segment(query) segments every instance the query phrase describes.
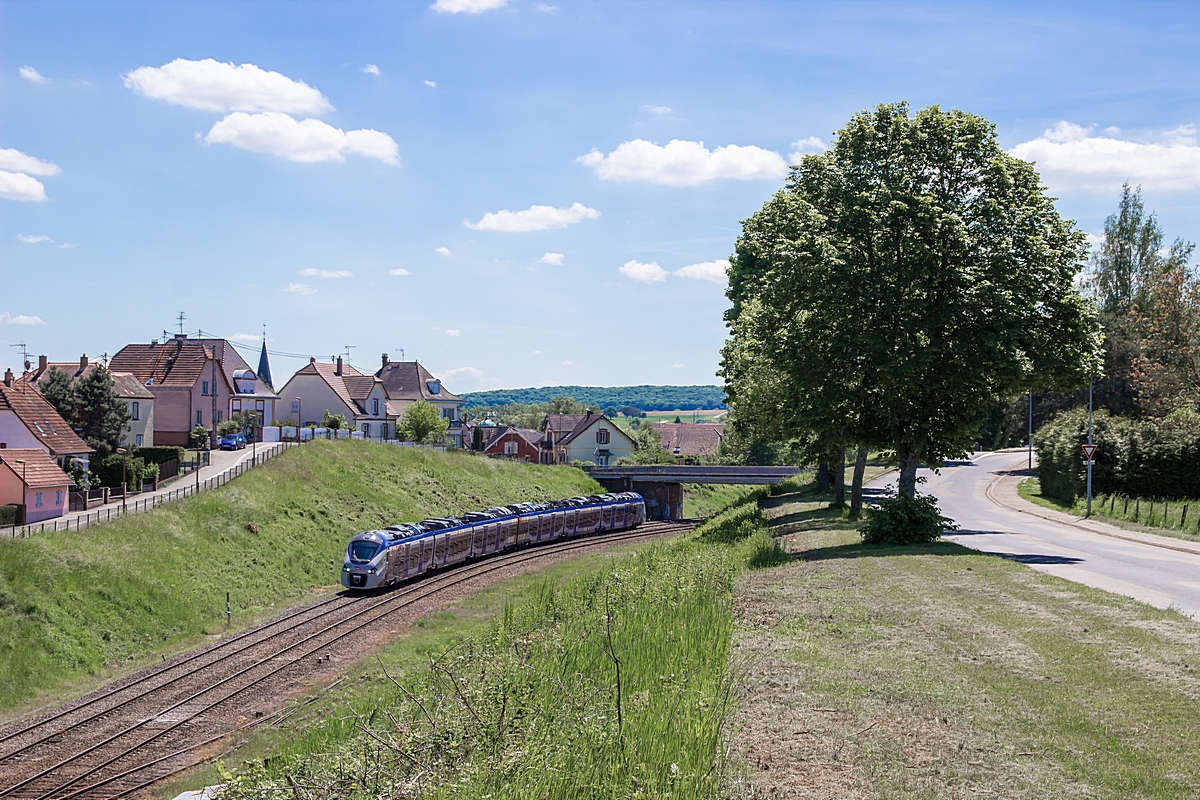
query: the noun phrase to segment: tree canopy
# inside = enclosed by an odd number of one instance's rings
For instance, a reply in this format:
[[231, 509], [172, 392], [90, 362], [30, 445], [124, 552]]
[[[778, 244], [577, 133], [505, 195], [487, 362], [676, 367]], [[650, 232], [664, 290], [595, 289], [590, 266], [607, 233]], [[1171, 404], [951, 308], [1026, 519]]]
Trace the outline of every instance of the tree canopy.
[[1075, 288], [1074, 280], [1088, 251], [1085, 236], [1059, 215], [1032, 165], [1003, 152], [991, 124], [982, 117], [932, 106], [911, 115], [903, 102], [856, 114], [839, 133], [831, 151], [803, 158], [782, 190], [744, 224], [731, 263], [727, 320], [732, 334], [723, 351], [722, 372], [734, 418], [748, 418], [742, 408], [760, 408], [761, 422], [774, 436], [808, 438], [825, 447], [854, 443], [894, 447], [901, 464], [900, 494], [913, 496], [918, 462], [936, 463], [968, 448], [983, 412], [1031, 385], [1077, 385], [1098, 371], [1099, 334], [1094, 311]]
[[420, 443], [440, 443], [444, 441], [444, 435], [450, 422], [440, 414], [439, 408], [425, 401], [419, 401], [414, 403], [407, 408], [397, 424], [397, 434], [402, 440]]

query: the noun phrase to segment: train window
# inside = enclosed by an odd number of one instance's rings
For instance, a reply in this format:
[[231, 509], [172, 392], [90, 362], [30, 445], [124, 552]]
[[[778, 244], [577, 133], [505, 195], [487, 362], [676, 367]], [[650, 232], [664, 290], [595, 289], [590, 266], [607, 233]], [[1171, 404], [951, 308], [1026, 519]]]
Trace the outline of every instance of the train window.
[[378, 547], [375, 543], [368, 541], [353, 541], [350, 546], [352, 559], [360, 561], [370, 561], [378, 551]]

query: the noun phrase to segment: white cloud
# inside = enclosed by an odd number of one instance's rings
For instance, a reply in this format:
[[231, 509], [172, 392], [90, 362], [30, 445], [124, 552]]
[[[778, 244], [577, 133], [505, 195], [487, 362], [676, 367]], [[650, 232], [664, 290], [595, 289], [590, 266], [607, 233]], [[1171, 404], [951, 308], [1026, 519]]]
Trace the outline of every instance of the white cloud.
[[459, 336], [461, 332], [459, 329], [448, 329], [444, 332], [450, 336], [455, 337]]
[[727, 280], [727, 272], [729, 265], [727, 258], [713, 261], [697, 263], [685, 266], [674, 272], [677, 276], [698, 280], [704, 280], [716, 283], [725, 284]]
[[1200, 146], [1196, 142], [1194, 126], [1181, 126], [1161, 134], [1161, 141], [1147, 143], [1115, 138], [1117, 131], [1106, 129], [1107, 136], [1093, 136], [1093, 130], [1067, 121], [1060, 121], [1040, 137], [1013, 147], [1009, 152], [1016, 157], [1035, 162], [1043, 181], [1053, 190], [1090, 190], [1109, 191], [1118, 189], [1125, 180], [1151, 190], [1188, 190], [1200, 187]]
[[535, 350], [531, 352], [534, 354], [537, 355], [543, 354], [541, 350]]
[[236, 112], [215, 123], [204, 140], [207, 144], [222, 143], [254, 152], [271, 154], [293, 161], [304, 163], [331, 161], [344, 161], [344, 155], [348, 152], [379, 160], [386, 164], [395, 166], [399, 165], [398, 144], [385, 133], [368, 129], [343, 131], [317, 119], [297, 120], [282, 112], [269, 112], [254, 114]]
[[80, 245], [77, 243], [72, 244], [64, 243], [58, 245], [54, 245], [55, 248], [60, 249], [69, 249], [78, 247]]
[[814, 136], [810, 136], [794, 142], [790, 145], [792, 151], [789, 157], [791, 163], [799, 163], [805, 155], [822, 153], [829, 149], [827, 145], [819, 138]]
[[686, 365], [682, 363], [677, 363], [672, 365], [671, 369], [681, 369], [686, 367]]
[[317, 293], [317, 289], [307, 284], [301, 283], [289, 283], [285, 290], [287, 292], [299, 293], [303, 295], [309, 295]]
[[586, 219], [594, 219], [600, 217], [600, 212], [576, 202], [570, 208], [558, 208], [542, 205], [535, 205], [526, 210], [516, 211], [503, 210], [496, 212], [488, 212], [478, 223], [464, 222], [467, 227], [477, 230], [512, 232], [538, 231], [555, 228], [563, 228]]
[[565, 360], [561, 362], [562, 367], [563, 366], [573, 366], [574, 364], [575, 363], [569, 360]]
[[0, 323], [18, 325], [44, 325], [45, 323], [40, 317], [23, 315], [12, 316], [7, 311], [0, 314]]
[[592, 168], [600, 179], [621, 182], [644, 181], [678, 187], [691, 186], [718, 179], [777, 179], [787, 175], [787, 165], [778, 153], [753, 146], [728, 145], [709, 151], [703, 143], [674, 139], [664, 147], [641, 138], [623, 143], [606, 156], [595, 149], [575, 160]]
[[236, 333], [225, 338], [235, 341], [258, 344], [261, 338], [257, 335], [245, 333]]
[[438, 84], [434, 81], [430, 80], [425, 80], [424, 83], [427, 87], [432, 88], [436, 88]]
[[40, 176], [53, 176], [61, 173], [61, 168], [55, 164], [41, 160], [12, 148], [0, 148], [0, 170], [4, 170], [14, 172]]
[[33, 67], [27, 65], [19, 68], [19, 76], [34, 83], [46, 83], [48, 79], [43, 76]]
[[44, 184], [26, 174], [0, 170], [0, 198], [21, 201], [47, 201]]
[[539, 259], [539, 263], [543, 263], [553, 265], [562, 265], [564, 262], [565, 254], [547, 252]]
[[51, 242], [53, 241], [51, 237], [44, 235], [38, 235], [28, 236], [30, 235], [17, 234], [16, 237], [19, 241], [30, 244], [35, 244], [43, 242]]
[[408, 270], [401, 268], [397, 268], [392, 270], [387, 273], [391, 276], [406, 276], [411, 274]]
[[381, 70], [377, 65], [368, 63], [360, 69], [363, 73], [371, 74], [377, 76], [381, 76]]
[[302, 276], [314, 276], [326, 279], [330, 279], [347, 278], [352, 277], [352, 272], [345, 270], [338, 270], [334, 271], [314, 268], [307, 268], [297, 273]]
[[452, 255], [451, 251], [445, 247], [439, 247], [435, 249], [436, 254], [437, 253], [448, 257]]
[[230, 62], [222, 63], [210, 58], [196, 61], [177, 59], [159, 68], [140, 67], [123, 76], [126, 87], [144, 96], [187, 107], [222, 113], [232, 111], [254, 112], [267, 111], [298, 113], [322, 113], [334, 109], [329, 101], [315, 88], [275, 72], [264, 70], [253, 64], [234, 65]]
[[507, 5], [508, 0], [437, 0], [430, 8], [440, 13], [465, 13], [474, 14], [493, 9], [501, 8]]
[[667, 272], [655, 262], [643, 263], [631, 259], [618, 269], [630, 279], [644, 283], [657, 283], [665, 281]]
[[663, 115], [672, 113], [672, 108], [667, 106], [659, 106], [647, 104], [642, 106], [643, 110], [656, 114]]

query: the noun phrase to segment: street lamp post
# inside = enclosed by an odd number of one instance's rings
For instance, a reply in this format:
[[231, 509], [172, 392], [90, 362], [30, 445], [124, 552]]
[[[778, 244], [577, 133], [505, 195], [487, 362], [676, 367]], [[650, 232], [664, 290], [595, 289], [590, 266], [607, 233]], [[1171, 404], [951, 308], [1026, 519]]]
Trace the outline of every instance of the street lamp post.
[[297, 409], [297, 425], [296, 434], [298, 443], [302, 443], [302, 438], [301, 434], [302, 426], [302, 400], [299, 396], [295, 398]]
[[1028, 468], [1031, 473], [1032, 470], [1032, 421], [1033, 407], [1032, 388], [1029, 392], [1028, 434]]
[[116, 452], [122, 456], [122, 469], [123, 479], [122, 486], [123, 490], [122, 499], [122, 513], [125, 513], [127, 509], [127, 496], [128, 492], [127, 475], [127, 450], [124, 448], [117, 448]]
[[27, 497], [28, 487], [26, 477], [26, 461], [22, 460], [15, 460], [15, 463], [18, 463], [22, 465], [22, 524], [27, 524]]
[[[1086, 517], [1090, 517], [1092, 502], [1092, 481], [1094, 458], [1092, 455], [1087, 458], [1086, 492], [1087, 496], [1087, 504]], [[1090, 448], [1093, 444], [1093, 397], [1094, 381], [1089, 383], [1089, 401], [1088, 444]]]

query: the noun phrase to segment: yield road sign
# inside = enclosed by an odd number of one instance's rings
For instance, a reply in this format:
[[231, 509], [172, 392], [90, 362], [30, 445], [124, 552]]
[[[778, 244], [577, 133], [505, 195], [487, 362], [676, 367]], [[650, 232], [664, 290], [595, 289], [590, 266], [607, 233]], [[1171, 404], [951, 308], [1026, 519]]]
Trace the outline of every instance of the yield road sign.
[[1086, 459], [1092, 461], [1096, 450], [1098, 446], [1093, 444], [1087, 445], [1082, 445], [1082, 449]]

